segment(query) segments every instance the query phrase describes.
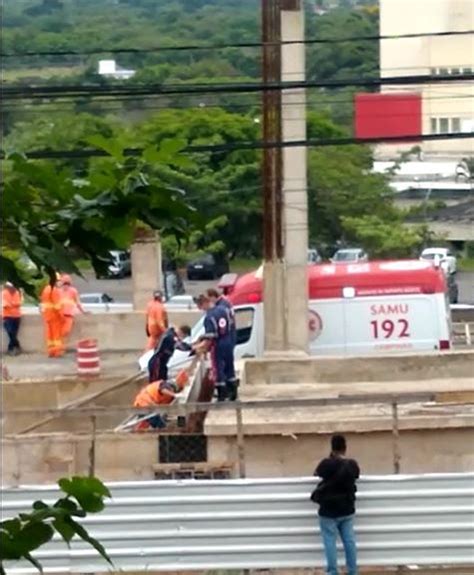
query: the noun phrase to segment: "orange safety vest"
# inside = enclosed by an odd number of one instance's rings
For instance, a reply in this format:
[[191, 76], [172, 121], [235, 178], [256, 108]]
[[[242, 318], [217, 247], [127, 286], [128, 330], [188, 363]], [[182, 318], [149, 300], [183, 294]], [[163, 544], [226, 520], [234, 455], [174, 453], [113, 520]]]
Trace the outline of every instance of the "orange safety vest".
[[164, 404], [168, 404], [173, 401], [173, 397], [169, 395], [161, 393], [160, 388], [164, 381], [160, 380], [151, 383], [142, 388], [137, 395], [134, 402], [134, 407], [151, 407], [154, 405]]
[[153, 300], [148, 303], [146, 316], [147, 320], [147, 325], [150, 335], [161, 335], [167, 329], [168, 325], [168, 319], [166, 310], [162, 302]]
[[61, 302], [62, 304], [62, 312], [64, 316], [72, 316], [76, 314], [78, 308], [79, 296], [77, 289], [72, 286], [64, 286], [61, 288], [62, 298]]
[[5, 288], [2, 292], [2, 314], [4, 318], [21, 318], [21, 306], [23, 302], [22, 296], [19, 290], [12, 292]]
[[62, 302], [61, 304], [62, 296], [61, 289], [56, 286], [52, 287], [48, 284], [43, 290], [40, 297], [41, 307], [41, 311], [45, 320], [50, 321], [60, 318], [62, 310]]

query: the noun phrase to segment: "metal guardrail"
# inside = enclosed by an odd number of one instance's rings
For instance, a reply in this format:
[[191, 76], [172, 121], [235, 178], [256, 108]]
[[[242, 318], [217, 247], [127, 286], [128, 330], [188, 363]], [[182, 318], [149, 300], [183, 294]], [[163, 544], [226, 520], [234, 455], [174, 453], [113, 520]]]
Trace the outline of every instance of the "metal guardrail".
[[[102, 513], [83, 520], [90, 533], [103, 543], [118, 570], [147, 571], [222, 569], [268, 569], [318, 567], [324, 564], [323, 548], [317, 524], [317, 509], [308, 499], [315, 482], [314, 477], [252, 480], [131, 482], [110, 484], [113, 499]], [[474, 565], [474, 473], [408, 476], [364, 477], [359, 483], [356, 526], [360, 566], [431, 565]], [[58, 538], [34, 554], [48, 572], [95, 573], [107, 571], [108, 565], [87, 545], [75, 540], [69, 550]], [[53, 502], [59, 494], [55, 488], [50, 486], [2, 489], [2, 515], [7, 518], [26, 510], [37, 499]], [[34, 573], [28, 563], [7, 564], [7, 572], [13, 574]]]
[[454, 345], [463, 345], [472, 346], [474, 339], [474, 322], [456, 322], [452, 324], [453, 340]]

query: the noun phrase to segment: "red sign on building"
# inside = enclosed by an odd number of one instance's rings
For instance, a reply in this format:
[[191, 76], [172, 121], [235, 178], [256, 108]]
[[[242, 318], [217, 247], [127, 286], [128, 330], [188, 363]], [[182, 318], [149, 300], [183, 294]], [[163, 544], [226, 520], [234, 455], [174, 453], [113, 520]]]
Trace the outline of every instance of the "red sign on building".
[[355, 138], [373, 138], [413, 136], [422, 136], [422, 101], [421, 94], [411, 93], [372, 94], [364, 93], [355, 95]]

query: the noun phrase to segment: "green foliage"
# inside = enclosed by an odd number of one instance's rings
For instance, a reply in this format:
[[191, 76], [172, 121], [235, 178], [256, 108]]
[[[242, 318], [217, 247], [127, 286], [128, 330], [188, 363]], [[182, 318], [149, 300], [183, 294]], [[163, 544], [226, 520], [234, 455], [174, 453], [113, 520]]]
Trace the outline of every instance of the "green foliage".
[[308, 190], [310, 242], [316, 244], [334, 244], [345, 237], [344, 218], [356, 218], [371, 215], [388, 222], [398, 214], [393, 205], [393, 195], [383, 175], [371, 173], [372, 157], [370, 149], [362, 146], [345, 146], [340, 148], [332, 147], [314, 149], [309, 152], [309, 185]]
[[90, 513], [97, 513], [103, 510], [105, 506], [104, 499], [112, 497], [109, 490], [101, 481], [93, 477], [75, 477], [70, 479], [64, 478], [57, 483], [66, 496], [59, 499], [51, 506], [41, 501], [34, 502], [31, 511], [27, 513], [22, 513], [17, 517], [0, 522], [0, 574], [5, 575], [5, 561], [27, 560], [42, 573], [42, 566], [32, 553], [50, 541], [56, 532], [69, 547], [74, 538], [81, 539], [90, 545], [113, 567], [113, 564], [102, 544], [90, 535], [77, 519], [86, 517]]
[[379, 216], [371, 215], [365, 215], [361, 217], [342, 217], [342, 223], [345, 233], [347, 239], [365, 248], [373, 258], [403, 258], [415, 256], [422, 246], [424, 242], [424, 235], [425, 231], [422, 226], [414, 227], [408, 227], [398, 220], [383, 220]]
[[[195, 83], [253, 81], [261, 78], [261, 50], [259, 46], [248, 48], [222, 48], [210, 50], [191, 50], [138, 52], [140, 48], [169, 47], [179, 45], [224, 45], [246, 43], [259, 43], [261, 39], [259, 7], [255, 0], [151, 0], [147, 1], [111, 0], [92, 1], [86, 0], [7, 0], [4, 7], [3, 51], [45, 51], [74, 50], [79, 53], [94, 50], [132, 48], [138, 51], [130, 53], [57, 56], [41, 56], [29, 58], [9, 58], [4, 61], [10, 81], [23, 83], [74, 84], [114, 82], [97, 75], [97, 63], [100, 58], [115, 57], [119, 65], [137, 70], [131, 84], [190, 82]], [[321, 81], [365, 76], [376, 77], [378, 73], [378, 42], [359, 41], [333, 44], [314, 44], [307, 47], [307, 79]], [[306, 38], [317, 39], [374, 35], [378, 33], [378, 10], [354, 9], [348, 4], [320, 15], [311, 10], [306, 11]], [[350, 129], [352, 121], [352, 90], [310, 90], [309, 95], [310, 109], [329, 111], [336, 122]], [[220, 105], [228, 109], [249, 112], [260, 104], [260, 94], [240, 94], [236, 95], [203, 95], [193, 99], [186, 97], [159, 100], [159, 106]], [[108, 105], [91, 104], [84, 99], [76, 105], [75, 111], [85, 110], [100, 114], [115, 113], [120, 116], [146, 107], [142, 101], [115, 104], [113, 109]], [[57, 115], [57, 105], [48, 106], [43, 102], [40, 106], [28, 105], [28, 113], [33, 115], [49, 108], [48, 120]], [[7, 130], [12, 122], [24, 121], [24, 110], [7, 110], [6, 119]], [[18, 76], [10, 75], [17, 70]]]
[[[36, 265], [38, 269], [53, 277], [56, 270], [71, 273], [80, 273], [73, 260], [83, 258], [90, 260], [97, 273], [103, 273], [109, 264], [109, 250], [128, 248], [133, 239], [136, 228], [141, 225], [181, 239], [188, 235], [191, 227], [199, 226], [201, 221], [180, 190], [172, 185], [159, 173], [160, 165], [190, 166], [189, 159], [179, 157], [178, 151], [184, 143], [164, 140], [159, 150], [146, 147], [141, 154], [135, 157], [126, 156], [121, 142], [98, 135], [89, 138], [91, 145], [107, 150], [112, 158], [91, 161], [81, 179], [76, 178], [73, 170], [69, 165], [58, 169], [53, 163], [28, 161], [18, 154], [10, 156], [4, 187], [3, 237], [5, 246], [25, 253]], [[14, 281], [31, 294], [34, 287], [15, 265], [14, 259], [2, 255], [1, 279]]]

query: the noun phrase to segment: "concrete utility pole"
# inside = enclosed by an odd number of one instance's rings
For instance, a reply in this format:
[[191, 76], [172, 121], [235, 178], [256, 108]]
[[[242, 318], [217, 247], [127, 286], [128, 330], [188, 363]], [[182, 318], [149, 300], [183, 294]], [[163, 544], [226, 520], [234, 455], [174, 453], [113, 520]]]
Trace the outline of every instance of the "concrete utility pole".
[[[264, 251], [265, 353], [308, 352], [307, 237], [308, 233], [307, 216], [307, 186], [306, 147], [272, 148], [264, 151]], [[305, 44], [283, 43], [304, 41], [304, 13], [302, 0], [262, 0], [263, 82], [268, 83], [283, 81], [305, 81]], [[263, 141], [275, 143], [306, 139], [306, 102], [304, 89], [270, 90], [263, 93]]]
[[160, 239], [158, 233], [151, 230], [145, 230], [141, 229], [136, 231], [134, 241], [131, 247], [131, 260], [132, 274], [133, 296], [133, 307], [135, 311], [144, 311], [148, 302], [152, 297], [153, 291], [162, 287], [162, 268], [161, 245]]

